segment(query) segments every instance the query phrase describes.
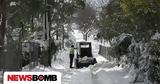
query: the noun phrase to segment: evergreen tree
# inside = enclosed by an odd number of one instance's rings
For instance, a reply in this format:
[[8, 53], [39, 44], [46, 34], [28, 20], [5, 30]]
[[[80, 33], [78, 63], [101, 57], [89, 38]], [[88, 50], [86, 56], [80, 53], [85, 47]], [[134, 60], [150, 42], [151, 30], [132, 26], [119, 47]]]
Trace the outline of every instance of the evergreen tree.
[[[128, 60], [127, 64], [128, 63], [135, 67], [135, 70], [137, 70], [134, 82], [138, 81], [140, 76], [144, 79], [145, 79], [149, 80], [148, 84], [159, 84], [159, 58], [158, 53], [159, 55], [159, 41], [153, 41], [152, 37], [155, 33], [160, 32], [160, 23], [159, 25], [160, 17], [160, 1], [158, 0], [148, 0], [150, 1], [142, 0], [111, 0], [102, 10], [100, 16], [100, 17], [97, 21], [97, 25], [99, 26], [99, 30], [98, 37], [103, 39], [110, 40], [116, 44], [111, 45], [111, 51], [109, 48], [108, 52], [111, 53], [116, 53], [116, 57], [114, 56], [115, 54], [110, 54], [114, 58], [120, 57], [124, 54], [127, 58]], [[122, 53], [119, 51], [123, 51], [123, 47], [125, 47], [125, 45], [118, 46], [121, 44], [119, 37], [123, 37], [123, 33], [127, 33], [132, 35], [134, 42], [130, 43], [132, 44], [127, 48], [124, 49], [130, 52], [117, 55], [117, 53]], [[126, 41], [125, 44], [127, 44]]]

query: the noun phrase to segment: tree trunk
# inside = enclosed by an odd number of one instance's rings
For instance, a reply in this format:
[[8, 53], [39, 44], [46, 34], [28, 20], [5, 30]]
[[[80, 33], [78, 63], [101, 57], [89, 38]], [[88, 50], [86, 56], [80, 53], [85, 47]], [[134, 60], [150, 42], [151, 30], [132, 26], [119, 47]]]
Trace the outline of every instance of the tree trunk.
[[62, 48], [64, 48], [64, 37], [65, 35], [64, 34], [65, 32], [63, 24], [62, 26]]
[[[0, 0], [0, 18], [2, 22], [0, 22], [0, 65], [4, 65], [2, 64], [2, 60], [3, 56], [2, 58], [3, 54], [2, 56], [4, 45], [4, 40], [6, 28], [6, 1], [4, 0]], [[0, 66], [0, 70], [2, 67], [3, 66]]]
[[3, 0], [0, 0], [0, 14], [2, 22], [1, 21], [0, 28], [0, 47], [3, 48], [4, 44], [4, 39], [6, 28], [6, 6], [5, 8], [6, 4], [5, 2], [7, 1]]
[[56, 40], [59, 40], [58, 35], [59, 31], [58, 33], [58, 27], [57, 25], [56, 34]]
[[84, 40], [87, 41], [88, 39], [88, 33], [84, 33], [83, 36]]
[[31, 31], [33, 32], [34, 28], [34, 16], [32, 14], [31, 19], [31, 29], [32, 27]]
[[51, 68], [51, 58], [52, 60], [51, 53], [52, 52], [51, 49], [52, 49], [51, 42], [51, 19], [50, 8], [48, 12], [48, 17], [49, 27], [48, 31], [49, 35], [49, 42], [48, 40], [49, 44], [48, 42], [49, 46], [48, 53], [49, 56], [48, 63]]
[[86, 42], [88, 39], [88, 33], [86, 33]]
[[83, 32], [83, 38], [85, 41], [85, 34]]

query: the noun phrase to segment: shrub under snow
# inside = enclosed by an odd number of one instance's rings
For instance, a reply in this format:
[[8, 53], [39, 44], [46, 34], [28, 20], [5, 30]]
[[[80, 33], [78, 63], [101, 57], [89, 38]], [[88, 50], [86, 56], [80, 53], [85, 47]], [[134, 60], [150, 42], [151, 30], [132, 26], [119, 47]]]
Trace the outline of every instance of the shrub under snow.
[[[129, 64], [130, 72], [129, 71], [131, 78], [130, 82], [144, 81], [145, 83], [146, 84], [160, 84], [160, 33], [156, 33], [155, 35], [151, 37], [151, 41], [147, 42], [138, 42], [138, 43], [133, 40], [131, 35], [127, 34], [123, 34], [116, 38], [115, 39], [112, 43], [111, 46], [108, 51], [109, 55], [119, 60], [117, 61], [120, 62], [125, 59], [123, 58], [121, 57], [126, 57], [127, 58], [126, 63], [128, 66]], [[132, 39], [132, 44], [131, 42]]]

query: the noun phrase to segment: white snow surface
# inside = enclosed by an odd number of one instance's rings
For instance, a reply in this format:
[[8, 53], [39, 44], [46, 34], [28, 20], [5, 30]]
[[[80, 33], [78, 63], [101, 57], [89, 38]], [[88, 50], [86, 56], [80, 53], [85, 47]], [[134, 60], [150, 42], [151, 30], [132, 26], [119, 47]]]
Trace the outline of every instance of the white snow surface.
[[156, 40], [160, 39], [160, 33], [158, 32], [154, 33], [156, 34], [150, 39]]
[[[89, 67], [85, 68], [78, 69], [74, 68], [70, 69], [69, 66], [69, 49], [67, 48], [58, 52], [57, 55], [53, 57], [52, 62], [52, 67], [45, 67], [41, 65], [38, 66], [31, 71], [57, 71], [62, 73], [62, 84], [130, 84], [129, 81], [130, 76], [127, 73], [124, 69], [115, 65], [114, 62], [110, 62], [106, 59], [98, 54], [99, 47], [99, 43], [91, 38], [88, 40], [92, 42], [92, 49], [93, 55], [96, 59], [98, 63], [94, 65], [90, 65]], [[73, 33], [74, 37], [75, 37], [76, 41], [80, 41], [83, 40], [83, 35], [77, 30], [76, 29]], [[133, 83], [136, 84], [144, 84], [142, 83]], [[56, 60], [55, 59], [56, 56]], [[73, 65], [74, 67], [74, 64]]]

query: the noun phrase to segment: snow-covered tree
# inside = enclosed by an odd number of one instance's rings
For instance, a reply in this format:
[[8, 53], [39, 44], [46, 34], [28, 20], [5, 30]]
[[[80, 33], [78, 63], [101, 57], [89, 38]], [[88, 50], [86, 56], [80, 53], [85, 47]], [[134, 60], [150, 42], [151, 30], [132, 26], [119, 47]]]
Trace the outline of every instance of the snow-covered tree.
[[78, 10], [77, 17], [75, 17], [76, 19], [75, 20], [78, 25], [79, 25], [79, 29], [82, 31], [84, 38], [84, 40], [87, 40], [88, 34], [94, 29], [94, 25], [96, 18], [96, 12], [91, 6], [87, 5], [86, 4], [85, 8], [79, 11]]

